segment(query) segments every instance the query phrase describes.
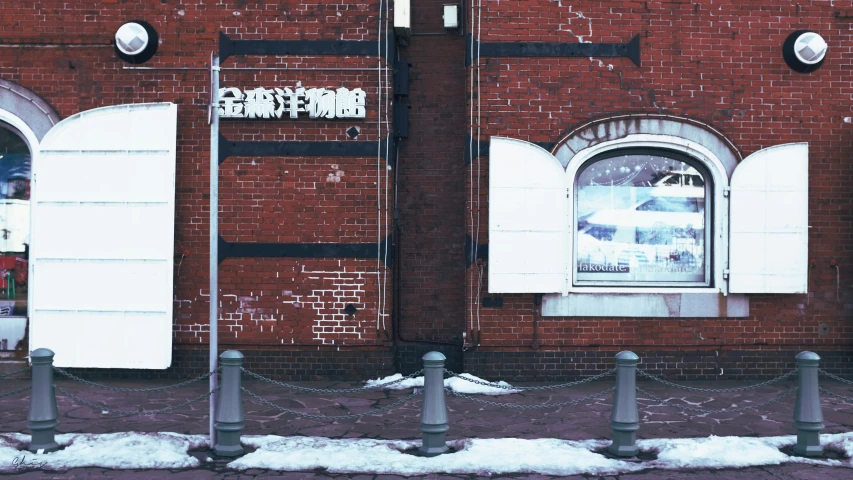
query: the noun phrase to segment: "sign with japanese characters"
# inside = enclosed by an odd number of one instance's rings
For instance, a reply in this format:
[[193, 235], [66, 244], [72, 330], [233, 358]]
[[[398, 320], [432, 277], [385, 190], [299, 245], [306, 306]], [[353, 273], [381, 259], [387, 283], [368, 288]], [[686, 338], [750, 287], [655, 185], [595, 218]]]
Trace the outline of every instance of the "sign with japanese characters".
[[360, 88], [349, 89], [342, 87], [335, 90], [323, 88], [314, 88], [306, 89], [298, 85], [292, 89], [290, 87], [269, 89], [260, 87], [252, 89], [241, 89], [234, 87], [220, 88], [217, 102], [220, 118], [267, 119], [297, 119], [301, 114], [313, 119], [323, 118], [327, 119], [342, 118], [365, 118], [365, 92]]

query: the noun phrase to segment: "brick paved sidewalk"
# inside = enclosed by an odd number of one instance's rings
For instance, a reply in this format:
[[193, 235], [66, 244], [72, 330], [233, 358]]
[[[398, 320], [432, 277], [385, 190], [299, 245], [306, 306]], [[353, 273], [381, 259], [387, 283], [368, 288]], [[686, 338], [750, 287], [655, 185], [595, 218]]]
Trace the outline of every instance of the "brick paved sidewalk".
[[[569, 440], [608, 439], [611, 433], [609, 419], [612, 399], [610, 395], [577, 406], [522, 410], [487, 405], [452, 396], [447, 397], [449, 426], [448, 440], [467, 438], [556, 438]], [[686, 414], [637, 394], [640, 417], [639, 438], [671, 438], [719, 436], [774, 436], [796, 434], [793, 424], [794, 395], [758, 410], [731, 414]], [[245, 435], [317, 436], [335, 438], [359, 438], [416, 440], [421, 438], [419, 427], [421, 401], [420, 396], [383, 415], [333, 421], [300, 418], [259, 404], [244, 397]], [[166, 432], [205, 435], [208, 431], [208, 402], [204, 400], [171, 413], [128, 417], [110, 414], [79, 404], [58, 393], [59, 433]], [[245, 388], [280, 406], [311, 414], [340, 415], [364, 412], [383, 407], [406, 395], [408, 391], [382, 390], [354, 393], [308, 393], [291, 390], [250, 379], [244, 379]], [[206, 380], [178, 389], [152, 393], [124, 393], [98, 389], [57, 376], [56, 385], [89, 402], [120, 410], [156, 409], [178, 404], [204, 393], [207, 388]], [[789, 380], [745, 392], [713, 394], [687, 392], [640, 379], [637, 384], [649, 393], [672, 402], [707, 409], [717, 409], [761, 403], [795, 387], [795, 380]], [[613, 376], [605, 380], [557, 390], [532, 391], [500, 396], [474, 396], [482, 399], [518, 405], [533, 405], [562, 402], [608, 389], [614, 384]], [[27, 432], [26, 419], [29, 406], [29, 393], [0, 398], [0, 432]], [[821, 433], [840, 433], [853, 431], [853, 405], [837, 398], [822, 396], [825, 429]], [[252, 473], [243, 472], [243, 478], [308, 478], [312, 476], [360, 478], [352, 475], [336, 475], [314, 472], [279, 473], [260, 471]], [[105, 380], [98, 383], [129, 388], [153, 387], [179, 383], [175, 380]], [[181, 471], [169, 474], [175, 478], [241, 478], [236, 472], [213, 468], [195, 473], [208, 476], [193, 477]], [[677, 383], [704, 388], [729, 388], [759, 383], [736, 381]], [[853, 387], [821, 378], [821, 386], [829, 391], [853, 398]], [[360, 386], [358, 382], [287, 382], [303, 386], [326, 388], [348, 388]], [[0, 394], [28, 385], [28, 378], [19, 377], [0, 380]], [[798, 478], [809, 478], [812, 467], [787, 465], [782, 469], [797, 472]], [[93, 478], [110, 478], [113, 471], [106, 469], [74, 469], [91, 474]], [[33, 476], [37, 472], [24, 472], [11, 478], [50, 478], [51, 472], [43, 472], [44, 477]], [[56, 478], [88, 478], [83, 473], [68, 471]], [[767, 478], [750, 469], [753, 473], [742, 478]], [[654, 478], [667, 478], [672, 472], [658, 472]], [[835, 472], [821, 472], [820, 478], [831, 478]], [[125, 475], [124, 471], [119, 478], [146, 478]]]

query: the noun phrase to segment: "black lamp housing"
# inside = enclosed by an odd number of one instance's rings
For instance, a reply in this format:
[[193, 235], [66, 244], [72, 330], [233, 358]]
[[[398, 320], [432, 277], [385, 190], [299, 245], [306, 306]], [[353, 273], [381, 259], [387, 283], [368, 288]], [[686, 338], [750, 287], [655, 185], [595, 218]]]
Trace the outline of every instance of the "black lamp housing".
[[145, 62], [153, 57], [157, 50], [159, 42], [159, 37], [155, 29], [149, 23], [142, 20], [134, 20], [127, 23], [134, 23], [144, 28], [148, 36], [148, 41], [145, 47], [139, 52], [132, 55], [124, 52], [118, 47], [117, 42], [114, 41], [114, 48], [118, 57], [124, 61], [133, 64], [140, 64]]
[[811, 63], [805, 61], [796, 53], [796, 43], [799, 38], [806, 34], [813, 34], [820, 37], [818, 33], [808, 30], [799, 30], [790, 34], [786, 39], [783, 45], [783, 58], [788, 66], [795, 71], [802, 73], [808, 73], [817, 70], [824, 62], [826, 57], [825, 52], [819, 61]]

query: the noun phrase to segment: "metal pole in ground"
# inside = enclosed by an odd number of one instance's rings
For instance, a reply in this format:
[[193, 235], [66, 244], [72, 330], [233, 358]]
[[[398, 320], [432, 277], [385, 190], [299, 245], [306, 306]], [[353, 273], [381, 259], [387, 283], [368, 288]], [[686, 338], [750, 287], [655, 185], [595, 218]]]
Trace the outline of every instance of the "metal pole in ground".
[[438, 352], [429, 352], [423, 356], [424, 366], [424, 394], [420, 428], [423, 435], [422, 446], [419, 451], [420, 455], [431, 457], [446, 453], [449, 449], [446, 444], [445, 435], [449, 428], [447, 419], [444, 384], [444, 368], [446, 357]]
[[214, 448], [214, 454], [221, 456], [235, 457], [242, 455], [244, 451], [240, 441], [241, 432], [244, 427], [244, 413], [242, 404], [241, 377], [241, 368], [244, 355], [240, 352], [235, 350], [229, 350], [222, 353], [220, 357], [220, 363], [222, 375], [222, 380], [218, 394], [218, 406], [215, 417], [216, 441]]
[[53, 364], [54, 352], [45, 348], [39, 348], [31, 353], [30, 357], [32, 362], [31, 375], [31, 399], [27, 425], [32, 433], [32, 440], [27, 450], [35, 453], [39, 451], [46, 453], [56, 451], [59, 447], [55, 440], [55, 429], [58, 424], [58, 412], [56, 404], [54, 385]]
[[820, 357], [813, 352], [805, 351], [796, 356], [798, 372], [798, 386], [794, 416], [794, 425], [797, 430], [797, 442], [794, 448], [794, 453], [805, 456], [823, 456], [823, 450], [820, 444], [819, 432], [824, 428], [822, 411], [820, 403], [818, 379], [818, 369]]
[[[219, 129], [218, 99], [220, 62], [219, 57], [211, 53], [210, 68], [210, 97], [209, 114], [211, 130], [210, 165], [210, 184], [209, 199], [210, 207], [209, 214], [210, 220], [209, 243], [209, 282], [210, 294], [209, 317], [209, 372], [217, 371], [218, 349], [218, 262], [218, 207]], [[209, 446], [214, 449], [215, 441], [215, 429], [214, 425], [215, 407], [215, 395], [211, 395], [209, 401]], [[209, 378], [209, 391], [214, 392], [217, 387], [217, 374], [212, 374]]]
[[621, 351], [616, 356], [617, 367], [616, 376], [616, 388], [614, 395], [613, 407], [610, 415], [613, 440], [609, 448], [609, 452], [617, 456], [624, 457], [636, 456], [639, 450], [636, 444], [636, 432], [639, 427], [639, 421], [636, 396], [636, 373], [639, 357], [631, 351]]

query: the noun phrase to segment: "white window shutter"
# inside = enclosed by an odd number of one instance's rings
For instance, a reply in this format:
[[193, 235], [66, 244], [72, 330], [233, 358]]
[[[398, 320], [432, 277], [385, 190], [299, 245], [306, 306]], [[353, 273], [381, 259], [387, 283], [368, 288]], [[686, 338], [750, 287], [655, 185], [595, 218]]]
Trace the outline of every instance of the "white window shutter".
[[134, 368], [163, 369], [171, 364], [172, 326], [177, 106], [169, 103], [112, 106], [83, 112], [57, 123], [45, 136], [34, 164], [32, 194], [32, 231], [30, 295], [30, 349], [49, 348], [55, 352], [55, 365], [63, 367]]
[[566, 291], [566, 259], [571, 248], [567, 243], [567, 205], [564, 169], [549, 152], [531, 143], [507, 138], [491, 137], [489, 153], [489, 235], [488, 290], [492, 293], [553, 293]]
[[737, 166], [731, 179], [730, 220], [729, 291], [733, 293], [807, 293], [808, 247], [808, 145], [804, 143], [792, 143], [767, 148], [751, 154]]

